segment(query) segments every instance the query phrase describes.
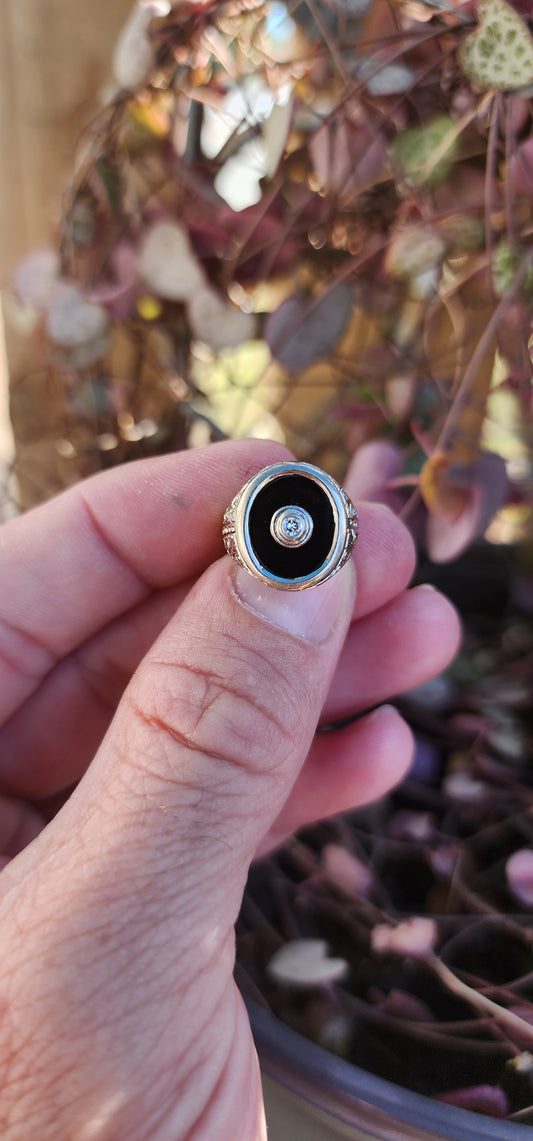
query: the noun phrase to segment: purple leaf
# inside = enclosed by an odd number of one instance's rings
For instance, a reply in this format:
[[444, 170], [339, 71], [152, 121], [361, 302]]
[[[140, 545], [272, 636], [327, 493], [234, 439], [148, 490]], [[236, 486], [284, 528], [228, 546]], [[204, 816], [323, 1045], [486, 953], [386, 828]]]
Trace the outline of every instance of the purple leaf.
[[533, 907], [533, 850], [525, 848], [517, 851], [507, 860], [506, 869], [507, 878], [510, 889], [515, 897], [528, 908]]
[[429, 1006], [419, 998], [403, 990], [393, 988], [387, 995], [381, 1005], [381, 1010], [391, 1016], [400, 1019], [417, 1022], [423, 1022], [433, 1021], [434, 1015]]
[[324, 189], [337, 195], [341, 199], [352, 196], [356, 190], [373, 184], [384, 169], [387, 157], [385, 138], [378, 133], [375, 137], [365, 125], [358, 125], [347, 118], [322, 125], [312, 135], [309, 148], [316, 176]]
[[389, 824], [388, 833], [391, 838], [400, 841], [410, 842], [419, 844], [432, 839], [435, 833], [435, 823], [433, 815], [428, 812], [411, 811], [406, 809], [396, 811], [392, 816]]
[[486, 1084], [450, 1091], [438, 1096], [437, 1100], [457, 1107], [500, 1119], [505, 1118], [509, 1111], [509, 1105], [505, 1092], [498, 1087]]
[[88, 299], [104, 306], [113, 321], [124, 321], [130, 316], [139, 293], [139, 280], [137, 270], [137, 256], [133, 248], [126, 242], [122, 242], [117, 246], [110, 259], [110, 267], [111, 273], [108, 279], [99, 281], [87, 295]]
[[430, 783], [438, 777], [440, 770], [440, 763], [438, 749], [430, 742], [417, 737], [415, 740], [415, 750], [413, 759], [409, 773], [410, 778], [425, 783]]
[[533, 193], [533, 137], [528, 137], [520, 145], [511, 159], [509, 169], [509, 176], [516, 191], [520, 194], [526, 195], [530, 198]]
[[458, 518], [449, 520], [433, 513], [429, 515], [427, 525], [427, 550], [430, 557], [435, 563], [444, 563], [454, 559], [465, 550], [474, 539], [483, 535], [491, 520], [505, 501], [508, 485], [505, 461], [497, 454], [484, 452], [471, 467], [460, 471], [451, 467], [447, 474], [447, 481], [468, 491], [465, 505]]
[[524, 1053], [515, 1056], [513, 1060], [513, 1067], [514, 1071], [520, 1074], [527, 1074], [531, 1085], [533, 1086], [533, 1057], [530, 1052], [531, 1042], [531, 1036], [527, 1031], [527, 1026], [533, 1026], [533, 1005], [530, 1003], [521, 1003], [508, 1007], [511, 1013], [522, 1020], [526, 1025], [525, 1031], [522, 1036], [519, 1030], [513, 1029], [513, 1040], [519, 1045], [524, 1046]]
[[355, 898], [368, 893], [372, 886], [372, 874], [370, 869], [351, 853], [339, 845], [332, 843], [327, 843], [322, 850], [322, 861], [325, 875], [331, 883], [349, 897]]
[[347, 326], [352, 310], [352, 291], [342, 282], [316, 299], [309, 299], [300, 294], [293, 295], [285, 300], [266, 322], [264, 338], [276, 360], [291, 373], [299, 373], [317, 361], [329, 357], [340, 340]]

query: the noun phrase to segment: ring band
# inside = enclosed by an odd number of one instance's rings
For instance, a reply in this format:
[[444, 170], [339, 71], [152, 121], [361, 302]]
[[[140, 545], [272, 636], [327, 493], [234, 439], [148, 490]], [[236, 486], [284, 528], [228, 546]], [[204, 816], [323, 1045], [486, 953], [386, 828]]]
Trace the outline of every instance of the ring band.
[[265, 584], [284, 590], [301, 590], [325, 582], [343, 566], [350, 556], [358, 535], [358, 517], [351, 500], [332, 477], [315, 466], [305, 463], [278, 463], [265, 468], [251, 478], [236, 496], [225, 512], [222, 533], [226, 551], [240, 566]]

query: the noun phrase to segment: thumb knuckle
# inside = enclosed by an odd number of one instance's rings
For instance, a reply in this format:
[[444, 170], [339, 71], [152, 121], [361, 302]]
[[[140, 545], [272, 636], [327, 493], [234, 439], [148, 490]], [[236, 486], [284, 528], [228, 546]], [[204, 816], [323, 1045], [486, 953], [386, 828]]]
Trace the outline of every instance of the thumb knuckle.
[[300, 708], [304, 697], [296, 691], [294, 672], [287, 671], [260, 651], [241, 646], [234, 640], [230, 647], [226, 637], [224, 646], [209, 645], [209, 662], [195, 662], [150, 660], [129, 697], [135, 721], [144, 739], [143, 755], [158, 758], [165, 764], [178, 763], [183, 751], [197, 753], [220, 762], [252, 772], [271, 772], [297, 748], [299, 718], [294, 715], [295, 708]]

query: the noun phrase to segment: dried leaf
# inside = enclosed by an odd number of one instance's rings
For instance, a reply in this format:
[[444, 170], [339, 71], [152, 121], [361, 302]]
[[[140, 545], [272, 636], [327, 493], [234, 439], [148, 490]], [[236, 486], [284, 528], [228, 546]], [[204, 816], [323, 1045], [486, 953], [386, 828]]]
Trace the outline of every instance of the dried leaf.
[[449, 476], [452, 464], [449, 455], [441, 452], [434, 452], [425, 463], [420, 474], [420, 491], [428, 510], [449, 523], [456, 523], [468, 504], [468, 491], [464, 487], [450, 481]]

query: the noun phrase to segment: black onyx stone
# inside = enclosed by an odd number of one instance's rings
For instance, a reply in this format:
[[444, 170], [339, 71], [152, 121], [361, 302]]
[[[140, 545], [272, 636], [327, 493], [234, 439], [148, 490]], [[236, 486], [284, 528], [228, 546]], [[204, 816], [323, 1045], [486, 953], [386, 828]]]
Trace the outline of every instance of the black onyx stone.
[[[311, 575], [319, 570], [328, 558], [336, 536], [336, 523], [333, 506], [326, 492], [313, 480], [306, 476], [289, 474], [271, 481], [257, 493], [250, 510], [248, 520], [248, 537], [255, 556], [266, 572], [280, 578], [294, 580]], [[287, 548], [280, 545], [270, 533], [271, 518], [278, 509], [288, 505], [300, 506], [308, 512], [313, 521], [313, 534], [302, 547]]]

